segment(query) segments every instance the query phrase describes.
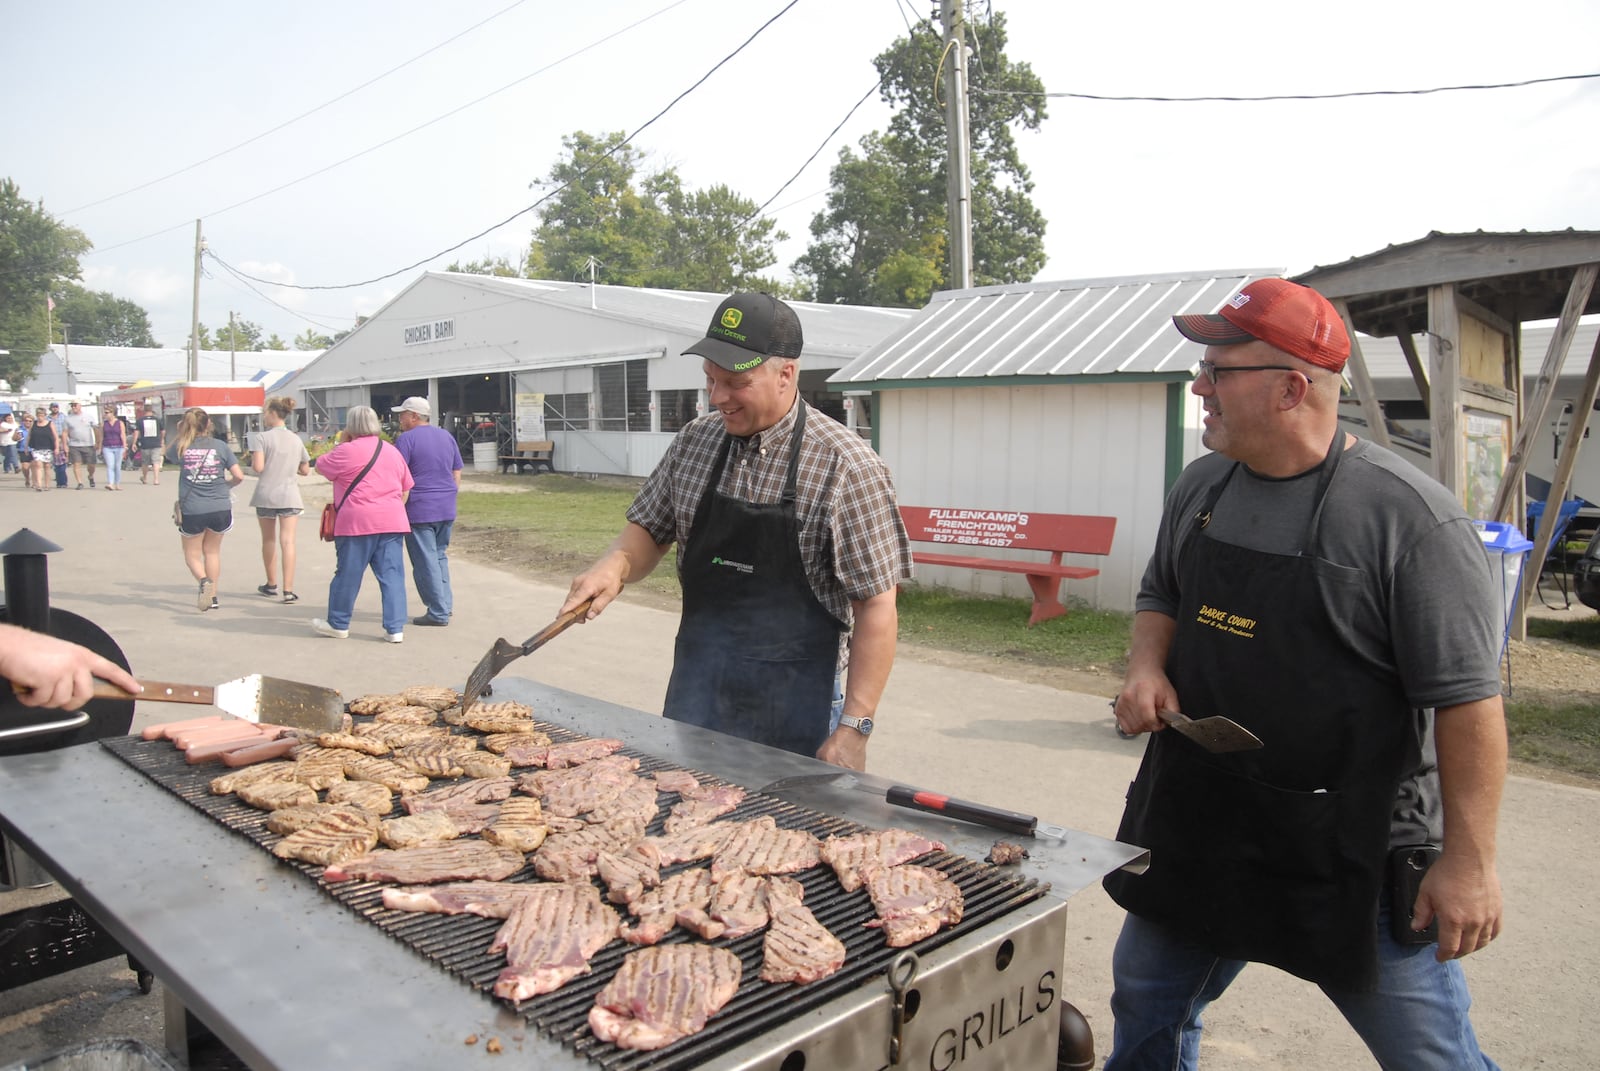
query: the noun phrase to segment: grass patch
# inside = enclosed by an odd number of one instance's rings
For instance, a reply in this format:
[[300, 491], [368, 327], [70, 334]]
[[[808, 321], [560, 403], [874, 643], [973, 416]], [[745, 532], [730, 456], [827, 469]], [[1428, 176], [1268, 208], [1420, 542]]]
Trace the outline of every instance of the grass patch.
[[1541, 701], [1508, 700], [1506, 706], [1511, 756], [1519, 760], [1562, 770], [1600, 780], [1600, 702], [1545, 703]]
[[1556, 640], [1591, 650], [1600, 650], [1600, 616], [1563, 620], [1530, 616], [1527, 620], [1527, 634], [1531, 637]]
[[1092, 609], [1082, 604], [1071, 604], [1067, 615], [1027, 627], [1031, 603], [1027, 599], [971, 597], [931, 588], [903, 587], [898, 603], [901, 640], [912, 644], [984, 656], [1009, 658], [1062, 668], [1120, 670], [1128, 648], [1132, 618], [1130, 614]]

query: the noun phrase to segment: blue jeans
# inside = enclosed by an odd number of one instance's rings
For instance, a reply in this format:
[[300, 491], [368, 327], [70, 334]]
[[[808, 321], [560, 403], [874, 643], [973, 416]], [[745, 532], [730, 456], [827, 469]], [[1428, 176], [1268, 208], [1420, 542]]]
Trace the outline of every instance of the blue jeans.
[[20, 465], [18, 450], [16, 443], [6, 443], [0, 446], [0, 455], [3, 455], [3, 463], [4, 473], [13, 473], [19, 471]]
[[830, 718], [829, 731], [830, 735], [839, 728], [843, 712], [844, 700], [844, 692], [841, 674], [836, 673], [833, 698], [830, 710]]
[[[1104, 1071], [1193, 1071], [1198, 1065], [1202, 1014], [1208, 1004], [1220, 996], [1245, 965], [1244, 961], [1220, 959], [1166, 928], [1129, 913], [1113, 952], [1113, 1047]], [[1459, 961], [1436, 962], [1434, 945], [1400, 946], [1389, 935], [1388, 896], [1383, 897], [1378, 920], [1378, 989], [1361, 994], [1321, 987], [1365, 1043], [1384, 1071], [1498, 1071], [1498, 1066], [1480, 1051], [1469, 1017], [1470, 997]]]
[[121, 481], [121, 465], [124, 452], [124, 447], [102, 447], [101, 453], [106, 469], [106, 486], [118, 486]]
[[453, 599], [451, 589], [447, 554], [453, 528], [453, 519], [438, 522], [414, 523], [405, 540], [415, 585], [429, 617], [438, 621], [448, 621], [453, 612]]
[[370, 567], [379, 584], [382, 603], [383, 628], [390, 634], [403, 632], [407, 616], [402, 546], [404, 538], [400, 532], [372, 535], [335, 537], [336, 570], [329, 586], [327, 621], [335, 629], [348, 629], [365, 570]]

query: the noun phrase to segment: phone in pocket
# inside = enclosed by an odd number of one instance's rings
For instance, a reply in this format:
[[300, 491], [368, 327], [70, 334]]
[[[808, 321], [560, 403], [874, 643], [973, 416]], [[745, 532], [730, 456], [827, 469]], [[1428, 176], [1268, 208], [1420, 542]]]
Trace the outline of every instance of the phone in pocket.
[[1437, 942], [1437, 917], [1424, 930], [1412, 930], [1412, 923], [1415, 917], [1415, 903], [1424, 875], [1441, 854], [1441, 849], [1435, 845], [1421, 844], [1402, 846], [1392, 850], [1389, 857], [1389, 873], [1392, 898], [1391, 909], [1391, 931], [1395, 942], [1404, 945], [1425, 945]]

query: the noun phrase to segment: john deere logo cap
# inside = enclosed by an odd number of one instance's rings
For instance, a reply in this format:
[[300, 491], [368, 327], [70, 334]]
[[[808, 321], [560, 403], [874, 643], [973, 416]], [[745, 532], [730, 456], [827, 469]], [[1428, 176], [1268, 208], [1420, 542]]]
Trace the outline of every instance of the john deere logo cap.
[[702, 356], [725, 370], [740, 372], [754, 369], [771, 357], [800, 357], [803, 341], [800, 322], [794, 310], [784, 302], [767, 293], [742, 293], [729, 296], [719, 305], [704, 339], [685, 350], [684, 354]]

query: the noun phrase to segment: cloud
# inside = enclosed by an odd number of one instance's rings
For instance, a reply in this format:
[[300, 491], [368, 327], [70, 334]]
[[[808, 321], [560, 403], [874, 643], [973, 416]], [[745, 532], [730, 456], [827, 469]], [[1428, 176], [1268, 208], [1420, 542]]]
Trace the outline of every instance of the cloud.
[[114, 265], [97, 264], [83, 268], [83, 285], [90, 290], [107, 291], [145, 307], [166, 303], [186, 293], [191, 285], [191, 280], [180, 275], [163, 269], [139, 267], [124, 271]]

